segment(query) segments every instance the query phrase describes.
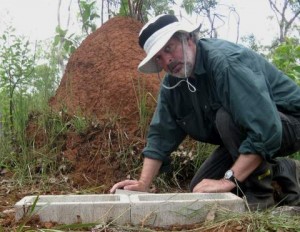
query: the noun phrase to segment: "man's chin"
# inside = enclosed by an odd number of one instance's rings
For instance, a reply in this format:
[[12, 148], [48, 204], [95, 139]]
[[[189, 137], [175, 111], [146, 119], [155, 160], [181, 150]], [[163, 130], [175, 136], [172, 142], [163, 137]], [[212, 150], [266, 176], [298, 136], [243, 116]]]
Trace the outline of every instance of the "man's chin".
[[191, 73], [190, 69], [187, 69], [187, 71], [185, 74], [184, 70], [180, 70], [179, 72], [173, 73], [169, 73], [173, 76], [179, 78], [186, 78], [190, 76], [192, 72]]
[[179, 73], [181, 72], [177, 73], [169, 73], [173, 76], [179, 78], [185, 78], [187, 77], [183, 74], [185, 73]]

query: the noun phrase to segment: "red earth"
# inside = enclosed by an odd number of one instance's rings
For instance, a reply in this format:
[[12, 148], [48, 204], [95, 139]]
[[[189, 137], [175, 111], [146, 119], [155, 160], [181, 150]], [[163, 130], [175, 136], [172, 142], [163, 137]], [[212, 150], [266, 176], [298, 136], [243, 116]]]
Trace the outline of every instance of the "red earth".
[[154, 96], [146, 98], [145, 102], [149, 112], [153, 112], [155, 101], [159, 87], [159, 80], [156, 75], [144, 75], [137, 71], [137, 66], [144, 56], [144, 51], [138, 46], [138, 34], [143, 24], [131, 18], [114, 17], [85, 39], [80, 46], [69, 59], [66, 69], [56, 94], [51, 100], [51, 105], [54, 109], [70, 116], [81, 115], [92, 120], [94, 125], [86, 134], [79, 136], [75, 133], [69, 134], [66, 139], [66, 145], [62, 155], [72, 162], [73, 170], [69, 175], [74, 183], [79, 186], [84, 186], [88, 184], [106, 186], [101, 190], [105, 191], [116, 181], [126, 178], [128, 174], [120, 166], [122, 152], [128, 152], [129, 147], [136, 159], [140, 158], [139, 151], [145, 142], [140, 128], [139, 103], [143, 101], [142, 96]]

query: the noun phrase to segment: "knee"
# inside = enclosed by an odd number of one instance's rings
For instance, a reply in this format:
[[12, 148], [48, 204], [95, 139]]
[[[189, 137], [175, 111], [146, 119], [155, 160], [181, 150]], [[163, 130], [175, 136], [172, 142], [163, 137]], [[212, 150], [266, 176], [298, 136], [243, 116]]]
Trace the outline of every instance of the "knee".
[[216, 122], [216, 127], [220, 135], [222, 136], [222, 135], [230, 133], [230, 127], [231, 129], [234, 124], [231, 115], [222, 107], [217, 111], [216, 115], [216, 119], [215, 124]]
[[238, 158], [239, 153], [238, 149], [242, 141], [245, 139], [246, 135], [234, 121], [230, 113], [223, 108], [221, 108], [217, 111], [216, 118], [216, 127], [223, 143], [226, 148], [227, 149], [234, 160]]

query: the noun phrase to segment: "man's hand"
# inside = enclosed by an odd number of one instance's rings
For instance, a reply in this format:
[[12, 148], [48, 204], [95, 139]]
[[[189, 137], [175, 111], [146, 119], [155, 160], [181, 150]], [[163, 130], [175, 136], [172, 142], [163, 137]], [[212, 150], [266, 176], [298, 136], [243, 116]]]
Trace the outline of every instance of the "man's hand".
[[144, 158], [143, 166], [140, 178], [139, 180], [125, 180], [117, 183], [110, 189], [110, 193], [114, 193], [117, 189], [123, 188], [124, 190], [139, 191], [145, 192], [148, 191], [150, 186], [153, 179], [158, 173], [162, 163], [162, 161], [148, 158]]
[[218, 180], [208, 179], [204, 179], [196, 185], [193, 190], [193, 192], [208, 193], [213, 193], [226, 192], [230, 192], [235, 186], [236, 185], [232, 182], [228, 180], [222, 179]]
[[[258, 155], [254, 154], [241, 154], [238, 158], [234, 164], [231, 169], [234, 173], [235, 178], [236, 178], [241, 182], [245, 180], [262, 162], [262, 158]], [[204, 179], [196, 185], [193, 190], [193, 192], [213, 193], [218, 192], [228, 192], [232, 190], [235, 186], [236, 185], [232, 182], [228, 180], [222, 179], [218, 180], [208, 179]]]
[[121, 189], [135, 191], [147, 192], [148, 190], [147, 186], [146, 185], [143, 181], [133, 180], [125, 180], [120, 182], [119, 182], [114, 185], [110, 190], [110, 193], [115, 193], [116, 189]]

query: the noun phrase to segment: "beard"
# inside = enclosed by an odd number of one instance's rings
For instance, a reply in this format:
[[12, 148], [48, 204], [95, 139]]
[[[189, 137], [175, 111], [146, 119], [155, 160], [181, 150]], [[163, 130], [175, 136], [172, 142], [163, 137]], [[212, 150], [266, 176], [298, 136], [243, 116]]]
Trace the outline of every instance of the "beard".
[[195, 59], [195, 57], [191, 51], [192, 50], [187, 50], [183, 51], [187, 53], [185, 53], [185, 58], [181, 61], [176, 60], [171, 63], [168, 65], [169, 73], [173, 76], [179, 78], [187, 78], [191, 76], [194, 69]]
[[180, 69], [175, 71], [175, 70], [170, 72], [171, 75], [178, 78], [186, 78], [191, 76], [193, 69], [193, 64], [189, 62], [184, 62], [186, 63], [180, 63], [181, 67]]

